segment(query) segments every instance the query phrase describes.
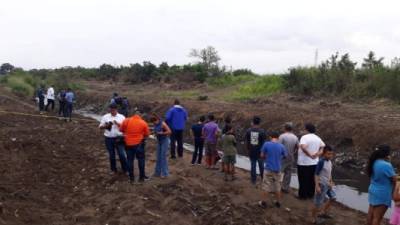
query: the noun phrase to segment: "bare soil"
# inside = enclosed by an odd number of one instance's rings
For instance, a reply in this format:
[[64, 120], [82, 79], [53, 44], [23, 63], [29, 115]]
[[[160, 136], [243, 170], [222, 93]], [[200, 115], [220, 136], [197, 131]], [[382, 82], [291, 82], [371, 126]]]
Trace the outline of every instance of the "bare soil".
[[[249, 185], [249, 173], [238, 170], [238, 180], [231, 182], [225, 182], [220, 172], [206, 170], [203, 166], [189, 167], [189, 154], [185, 154], [184, 160], [170, 161], [171, 176], [166, 180], [154, 178], [143, 184], [128, 184], [126, 175], [110, 175], [107, 155], [103, 142], [103, 138], [96, 121], [75, 119], [71, 124], [54, 118], [37, 117], [0, 113], [0, 169], [1, 173], [0, 190], [0, 224], [60, 224], [211, 224], [279, 224], [283, 225], [310, 224], [309, 215], [310, 201], [298, 201], [293, 194], [284, 195], [283, 208], [273, 208], [261, 209], [256, 205], [261, 195], [261, 189]], [[39, 114], [32, 103], [24, 99], [19, 99], [0, 87], [0, 110], [4, 111]], [[235, 117], [235, 121], [248, 120], [251, 110], [259, 107], [251, 105], [235, 112], [235, 105], [226, 104], [216, 104], [213, 108], [206, 103], [189, 100], [183, 103], [190, 106], [190, 110], [204, 112], [208, 110], [221, 113], [227, 109], [242, 117]], [[335, 203], [332, 212], [336, 217], [325, 224], [339, 224], [348, 225], [365, 224], [366, 215]], [[100, 93], [112, 93], [106, 86], [104, 90], [90, 91], [81, 96], [81, 105], [86, 101], [94, 106], [104, 100]], [[155, 151], [154, 144], [151, 140], [146, 150], [147, 164], [147, 174], [151, 175], [154, 167]], [[161, 105], [159, 111], [167, 107], [167, 103], [159, 103], [150, 99], [141, 99], [147, 102], [148, 106]], [[266, 124], [272, 124], [272, 119], [266, 118]], [[279, 103], [268, 104], [278, 108]], [[292, 115], [291, 113], [278, 111], [285, 115]], [[265, 105], [259, 112], [269, 107]], [[310, 116], [303, 112], [303, 116]]]
[[[400, 124], [400, 108], [398, 104], [383, 100], [378, 100], [366, 103], [344, 102], [340, 99], [330, 98], [325, 99], [284, 94], [252, 100], [247, 102], [234, 102], [225, 100], [231, 88], [217, 88], [201, 85], [183, 86], [159, 83], [132, 85], [117, 83], [92, 82], [84, 82], [88, 88], [86, 92], [81, 95], [82, 100], [81, 104], [91, 110], [104, 112], [106, 107], [104, 103], [109, 101], [113, 92], [117, 92], [121, 95], [128, 97], [132, 105], [147, 112], [152, 111], [164, 115], [165, 111], [171, 106], [175, 98], [180, 99], [182, 104], [189, 110], [190, 122], [195, 122], [199, 116], [214, 113], [220, 121], [227, 116], [232, 117], [237, 136], [242, 140], [246, 129], [250, 126], [252, 117], [258, 115], [263, 119], [262, 127], [270, 131], [280, 131], [285, 122], [293, 122], [295, 126], [295, 133], [300, 136], [304, 131], [304, 123], [311, 122], [317, 126], [317, 133], [326, 143], [336, 148], [336, 164], [353, 169], [360, 172], [364, 170], [369, 155], [376, 145], [384, 143], [391, 145], [394, 150], [392, 160], [395, 166], [400, 166], [400, 157], [398, 156], [400, 147]], [[204, 101], [197, 100], [199, 96], [208, 96], [208, 100]]]

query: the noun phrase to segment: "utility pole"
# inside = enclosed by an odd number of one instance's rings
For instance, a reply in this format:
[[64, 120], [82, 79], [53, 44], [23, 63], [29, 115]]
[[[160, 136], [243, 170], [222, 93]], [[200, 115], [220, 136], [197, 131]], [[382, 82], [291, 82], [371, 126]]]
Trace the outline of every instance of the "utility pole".
[[314, 65], [314, 67], [317, 67], [318, 65], [318, 47], [315, 52]]

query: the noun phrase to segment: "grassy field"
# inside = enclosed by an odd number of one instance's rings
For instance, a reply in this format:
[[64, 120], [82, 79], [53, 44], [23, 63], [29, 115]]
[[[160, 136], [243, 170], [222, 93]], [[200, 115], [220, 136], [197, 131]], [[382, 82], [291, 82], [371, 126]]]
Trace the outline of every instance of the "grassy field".
[[42, 85], [46, 87], [52, 86], [59, 90], [63, 88], [70, 88], [76, 91], [85, 91], [85, 86], [78, 82], [72, 81], [69, 79], [67, 77], [55, 74], [55, 75], [43, 77], [35, 76], [29, 73], [21, 71], [16, 71], [12, 73], [1, 77], [0, 78], [0, 83], [11, 90], [14, 93], [20, 96], [33, 96], [37, 88]]
[[210, 78], [207, 82], [212, 89], [226, 89], [226, 91], [222, 96], [224, 100], [232, 101], [236, 101], [247, 100], [261, 97], [265, 96], [269, 96], [283, 91], [284, 87], [284, 81], [282, 77], [278, 75], [267, 75], [263, 76], [245, 75], [241, 75], [237, 76], [223, 76], [214, 78]]

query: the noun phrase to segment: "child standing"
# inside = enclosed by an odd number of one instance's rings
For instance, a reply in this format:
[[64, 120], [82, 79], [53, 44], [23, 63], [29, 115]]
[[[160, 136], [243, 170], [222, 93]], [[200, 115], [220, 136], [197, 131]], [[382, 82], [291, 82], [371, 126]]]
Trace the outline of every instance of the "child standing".
[[329, 208], [331, 204], [335, 199], [336, 195], [333, 189], [334, 184], [332, 180], [332, 163], [331, 161], [333, 157], [333, 149], [329, 146], [325, 146], [323, 150], [322, 157], [320, 158], [316, 168], [315, 175], [315, 187], [314, 206], [312, 212], [313, 223], [318, 224], [322, 222], [318, 220], [318, 217], [328, 219], [333, 218], [328, 213]]
[[202, 132], [204, 125], [205, 120], [205, 116], [201, 116], [196, 124], [192, 125], [191, 130], [191, 134], [194, 139], [194, 150], [191, 163], [193, 166], [194, 164], [195, 166], [196, 160], [198, 165], [201, 165], [202, 158], [203, 154], [204, 142], [204, 138], [202, 134]]
[[395, 204], [391, 217], [390, 222], [391, 225], [400, 225], [400, 176], [397, 176], [396, 179], [396, 184], [395, 189], [393, 193], [393, 200]]
[[232, 126], [228, 125], [225, 126], [226, 132], [222, 137], [222, 145], [224, 154], [223, 159], [224, 165], [225, 181], [228, 181], [228, 176], [231, 175], [231, 180], [235, 180], [234, 171], [234, 166], [236, 162], [236, 156], [237, 152], [236, 147], [236, 140], [234, 134], [234, 132]]

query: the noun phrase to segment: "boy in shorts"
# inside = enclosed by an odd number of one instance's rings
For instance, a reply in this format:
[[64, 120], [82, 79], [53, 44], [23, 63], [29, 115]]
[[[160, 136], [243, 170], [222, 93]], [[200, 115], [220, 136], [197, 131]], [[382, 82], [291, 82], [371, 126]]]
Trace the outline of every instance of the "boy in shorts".
[[333, 149], [329, 146], [324, 146], [323, 153], [317, 165], [315, 175], [315, 182], [316, 186], [315, 187], [314, 206], [312, 210], [312, 216], [314, 224], [319, 224], [323, 222], [318, 219], [318, 217], [328, 219], [333, 218], [328, 214], [328, 210], [331, 204], [335, 199], [336, 195], [333, 189], [334, 184], [332, 180], [332, 164], [331, 160], [334, 154]]
[[[264, 144], [261, 150], [261, 158], [263, 158], [265, 162], [265, 170], [263, 182], [264, 195], [264, 199], [268, 199], [267, 198], [268, 193], [275, 193], [276, 200], [274, 202], [275, 206], [280, 209], [281, 203], [280, 205], [281, 199], [281, 175], [282, 159], [286, 157], [288, 153], [286, 149], [283, 145], [279, 143], [279, 133], [275, 132], [271, 132], [270, 135], [271, 141], [264, 143]], [[266, 201], [260, 201], [259, 205], [264, 208], [267, 206]]]
[[236, 140], [235, 138], [233, 129], [231, 125], [226, 125], [225, 130], [226, 128], [226, 132], [222, 137], [222, 146], [224, 154], [223, 159], [224, 165], [225, 181], [228, 181], [228, 176], [230, 175], [231, 176], [231, 180], [235, 180], [234, 173], [234, 166], [236, 162], [236, 156], [237, 152], [236, 147]]

